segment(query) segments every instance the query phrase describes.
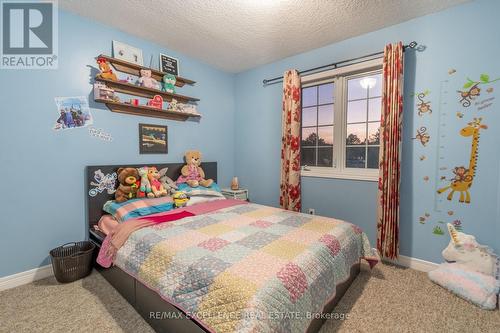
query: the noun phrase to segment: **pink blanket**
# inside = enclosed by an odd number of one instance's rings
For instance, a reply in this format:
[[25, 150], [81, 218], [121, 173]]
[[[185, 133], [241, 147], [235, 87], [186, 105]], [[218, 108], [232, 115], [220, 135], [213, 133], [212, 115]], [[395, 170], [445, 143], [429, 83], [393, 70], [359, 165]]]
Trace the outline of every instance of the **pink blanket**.
[[118, 251], [128, 239], [131, 234], [137, 230], [157, 224], [176, 221], [191, 216], [200, 215], [236, 205], [247, 204], [246, 201], [229, 199], [225, 200], [220, 200], [197, 204], [189, 207], [185, 207], [144, 217], [127, 220], [126, 222], [119, 224], [112, 230], [108, 233], [102, 244], [96, 261], [103, 267], [107, 268], [111, 266]]

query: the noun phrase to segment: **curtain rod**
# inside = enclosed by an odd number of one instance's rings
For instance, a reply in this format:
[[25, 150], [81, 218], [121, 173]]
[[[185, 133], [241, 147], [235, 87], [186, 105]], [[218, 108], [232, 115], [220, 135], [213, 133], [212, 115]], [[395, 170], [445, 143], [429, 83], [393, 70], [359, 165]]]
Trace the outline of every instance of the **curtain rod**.
[[[364, 62], [373, 59], [366, 59], [364, 58], [371, 58], [375, 56], [385, 53], [382, 51], [363, 56], [354, 58], [333, 63], [326, 65], [316, 67], [301, 71], [298, 72], [301, 74], [312, 72], [319, 71], [323, 69], [333, 67], [333, 69], [346, 66], [348, 65], [338, 66], [348, 63], [351, 65], [350, 63], [359, 60], [363, 59], [365, 60], [357, 62], [358, 63]], [[276, 83], [282, 81], [283, 76], [273, 78], [269, 79], [263, 79], [263, 85], [266, 85]], [[408, 48], [413, 49], [419, 44], [413, 40], [410, 44], [403, 46], [403, 51]]]

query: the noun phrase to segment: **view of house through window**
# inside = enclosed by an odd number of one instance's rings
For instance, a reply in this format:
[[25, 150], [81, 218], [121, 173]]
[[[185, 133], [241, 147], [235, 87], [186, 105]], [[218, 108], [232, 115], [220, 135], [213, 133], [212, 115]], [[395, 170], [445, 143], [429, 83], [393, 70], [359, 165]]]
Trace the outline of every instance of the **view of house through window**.
[[324, 82], [324, 80], [317, 84], [307, 85], [302, 89], [302, 101], [301, 162], [302, 166], [325, 168], [330, 168], [336, 172], [342, 172], [346, 170], [361, 169], [378, 169], [378, 160], [380, 140], [380, 129], [382, 78], [380, 71], [366, 73], [341, 77]]

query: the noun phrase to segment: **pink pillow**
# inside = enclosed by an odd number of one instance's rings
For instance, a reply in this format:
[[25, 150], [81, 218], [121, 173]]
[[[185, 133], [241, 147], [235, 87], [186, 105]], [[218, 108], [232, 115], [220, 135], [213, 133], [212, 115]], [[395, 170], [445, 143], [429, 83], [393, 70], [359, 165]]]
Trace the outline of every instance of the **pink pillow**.
[[103, 232], [106, 236], [107, 235], [120, 223], [110, 214], [106, 214], [102, 216], [98, 222], [98, 226], [99, 230]]

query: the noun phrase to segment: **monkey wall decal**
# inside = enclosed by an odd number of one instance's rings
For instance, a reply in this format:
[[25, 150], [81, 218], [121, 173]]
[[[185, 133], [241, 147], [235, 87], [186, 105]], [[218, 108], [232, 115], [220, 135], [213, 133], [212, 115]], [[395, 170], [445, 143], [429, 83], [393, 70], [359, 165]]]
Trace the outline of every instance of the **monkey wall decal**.
[[458, 166], [453, 169], [452, 172], [455, 176], [449, 181], [470, 181], [472, 180], [472, 176], [469, 173], [469, 169], [464, 166]]
[[429, 142], [431, 137], [430, 136], [427, 132], [427, 128], [424, 126], [423, 126], [416, 130], [416, 136], [411, 139], [418, 140], [419, 140], [421, 144], [425, 147]]
[[418, 105], [417, 103], [418, 115], [421, 116], [425, 113], [427, 113], [432, 114], [431, 103], [430, 101], [424, 101], [424, 97], [426, 97], [430, 92], [428, 91], [423, 92], [419, 93], [416, 95], [419, 101]]
[[460, 103], [465, 107], [469, 107], [474, 99], [479, 96], [480, 96], [481, 89], [478, 87], [479, 83], [475, 83], [470, 89], [463, 91], [457, 90], [457, 91], [460, 95], [461, 100], [460, 98], [459, 104]]
[[[459, 102], [463, 107], [467, 107], [471, 106], [473, 100], [480, 96], [481, 92], [479, 85], [484, 85], [493, 83], [500, 80], [500, 78], [495, 79], [491, 81], [488, 74], [481, 74], [479, 81], [474, 81], [467, 77], [467, 82], [463, 86], [463, 90], [457, 90], [460, 99]], [[490, 87], [486, 90], [489, 92]]]

